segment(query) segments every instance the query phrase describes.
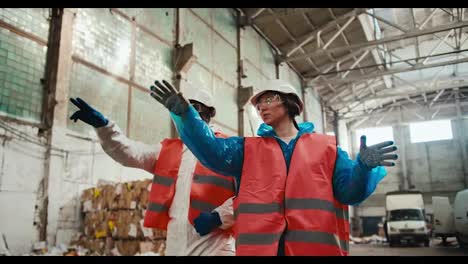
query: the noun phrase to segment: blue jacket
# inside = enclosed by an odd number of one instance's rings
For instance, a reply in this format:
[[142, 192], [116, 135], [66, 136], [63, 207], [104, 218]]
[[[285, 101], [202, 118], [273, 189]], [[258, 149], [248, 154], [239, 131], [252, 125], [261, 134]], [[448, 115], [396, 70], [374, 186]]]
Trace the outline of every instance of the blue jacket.
[[[191, 105], [188, 110], [184, 115], [180, 116], [171, 113], [171, 116], [174, 121], [180, 136], [184, 143], [203, 165], [216, 172], [221, 174], [234, 176], [239, 186], [242, 174], [244, 147], [244, 138], [240, 137], [217, 138], [209, 127], [200, 117], [197, 111]], [[334, 194], [337, 200], [344, 204], [353, 205], [358, 205], [373, 193], [377, 185], [386, 175], [386, 170], [381, 166], [371, 169], [367, 168], [360, 160], [359, 157], [354, 161], [350, 159], [347, 153], [338, 147], [337, 150], [337, 157], [333, 179], [333, 188]], [[309, 122], [299, 124], [299, 132], [296, 137], [287, 144], [277, 137], [274, 131], [270, 126], [263, 124], [259, 127], [257, 134], [262, 137], [274, 137], [279, 143], [285, 156], [288, 168], [295, 144], [300, 136], [305, 133], [312, 133], [314, 129], [314, 125]]]

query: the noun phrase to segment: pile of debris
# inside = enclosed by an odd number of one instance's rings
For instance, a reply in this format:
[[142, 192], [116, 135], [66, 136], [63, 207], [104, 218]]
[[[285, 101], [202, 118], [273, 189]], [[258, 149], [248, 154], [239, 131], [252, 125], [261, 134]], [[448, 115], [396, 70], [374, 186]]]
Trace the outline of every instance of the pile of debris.
[[81, 247], [71, 246], [67, 246], [63, 244], [61, 244], [57, 246], [52, 247], [48, 247], [46, 242], [44, 241], [41, 241], [34, 243], [32, 252], [27, 254], [23, 254], [23, 256], [84, 256], [88, 255], [89, 250], [85, 249]]
[[375, 234], [371, 236], [361, 237], [356, 237], [350, 236], [350, 244], [382, 244], [387, 242], [386, 238]]
[[83, 250], [78, 255], [84, 254], [89, 255], [134, 256], [132, 255], [163, 255], [165, 247], [166, 231], [143, 227], [143, 220], [147, 206], [152, 180], [144, 180], [113, 184], [107, 184], [85, 190], [81, 196], [82, 210], [84, 217], [84, 223], [82, 233], [79, 237], [72, 242], [72, 246]]

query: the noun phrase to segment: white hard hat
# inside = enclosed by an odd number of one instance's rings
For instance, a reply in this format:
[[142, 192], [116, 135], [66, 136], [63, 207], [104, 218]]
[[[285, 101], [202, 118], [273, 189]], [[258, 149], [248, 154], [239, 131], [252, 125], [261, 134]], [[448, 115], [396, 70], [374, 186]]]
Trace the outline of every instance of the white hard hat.
[[202, 89], [194, 87], [187, 87], [183, 93], [185, 98], [189, 99], [190, 100], [195, 100], [204, 104], [209, 107], [214, 107], [213, 99], [211, 95], [206, 91]]
[[257, 87], [256, 92], [251, 98], [250, 101], [253, 105], [255, 105], [259, 97], [263, 95], [265, 93], [269, 91], [273, 91], [278, 92], [285, 94], [292, 94], [296, 96], [299, 104], [300, 110], [301, 113], [303, 109], [303, 103], [296, 89], [289, 83], [285, 81], [278, 79], [274, 79], [276, 80], [268, 80], [260, 83], [259, 87]]

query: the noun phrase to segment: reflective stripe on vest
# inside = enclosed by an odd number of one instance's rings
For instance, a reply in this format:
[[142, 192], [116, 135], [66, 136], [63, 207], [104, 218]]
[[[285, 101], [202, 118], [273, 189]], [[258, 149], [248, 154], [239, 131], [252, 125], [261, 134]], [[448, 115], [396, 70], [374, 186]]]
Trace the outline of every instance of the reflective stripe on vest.
[[238, 244], [249, 245], [267, 245], [276, 242], [278, 242], [281, 236], [281, 233], [269, 234], [261, 233], [253, 234], [251, 233], [247, 234], [243, 233], [245, 234], [240, 234], [237, 238], [237, 242]]
[[160, 184], [169, 187], [175, 183], [175, 178], [166, 177], [164, 176], [160, 176], [155, 174], [153, 178], [153, 184]]
[[348, 245], [347, 241], [339, 239], [339, 238], [336, 234], [324, 232], [312, 231], [287, 230], [285, 239], [292, 242], [302, 242], [311, 243], [326, 244], [336, 246], [346, 250], [348, 250]]
[[191, 208], [201, 211], [208, 212], [210, 212], [216, 208], [217, 206], [213, 204], [198, 200], [192, 200], [190, 203]]
[[289, 198], [285, 200], [285, 205], [286, 209], [293, 209], [304, 210], [308, 209], [315, 210], [322, 210], [329, 211], [335, 213], [337, 217], [343, 219], [348, 220], [348, 211], [341, 208], [336, 208], [333, 203], [325, 200], [306, 198]]
[[195, 174], [193, 180], [194, 183], [203, 184], [210, 184], [227, 189], [228, 190], [233, 190], [234, 188], [233, 181], [228, 179], [224, 179], [216, 176], [205, 175], [201, 175]]
[[[329, 211], [335, 213], [337, 217], [348, 221], [349, 217], [347, 210], [340, 208], [336, 208], [331, 202], [323, 200], [317, 199], [295, 198], [290, 198], [285, 200], [286, 209], [307, 209], [324, 210]], [[265, 204], [260, 204], [244, 203], [234, 210], [234, 218], [237, 218], [238, 213], [251, 214], [262, 214], [274, 212], [281, 212], [281, 204], [277, 203]]]
[[260, 204], [248, 203], [244, 203], [239, 205], [239, 207], [234, 210], [234, 216], [236, 220], [238, 214], [240, 213], [249, 214], [266, 214], [274, 212], [282, 213], [281, 212], [282, 209], [280, 203]]
[[276, 255], [278, 251], [278, 242], [283, 232], [285, 232], [285, 255], [347, 255], [349, 236], [349, 225], [347, 207], [337, 202], [333, 195], [332, 179], [336, 157], [336, 145], [333, 137], [315, 134], [304, 134], [297, 141], [291, 160], [289, 172], [286, 171], [286, 165], [281, 148], [274, 138], [245, 138], [244, 164], [239, 193], [235, 200], [236, 255]]

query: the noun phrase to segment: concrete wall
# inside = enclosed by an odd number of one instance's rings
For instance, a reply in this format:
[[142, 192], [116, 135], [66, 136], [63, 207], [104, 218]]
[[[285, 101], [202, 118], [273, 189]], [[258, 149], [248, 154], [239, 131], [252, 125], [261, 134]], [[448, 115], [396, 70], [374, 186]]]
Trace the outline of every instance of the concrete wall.
[[313, 123], [315, 128], [315, 131], [319, 133], [324, 133], [323, 121], [323, 117], [321, 108], [322, 106], [320, 100], [315, 91], [311, 88], [308, 88], [304, 90], [304, 101], [306, 112], [306, 120]]
[[182, 90], [187, 89], [203, 89], [213, 96], [217, 113], [213, 121], [217, 125], [228, 135], [238, 135], [238, 125], [237, 115], [232, 113], [237, 113], [237, 53], [237, 34], [236, 19], [234, 11], [229, 9], [210, 9], [180, 9], [181, 23], [181, 45], [193, 42], [195, 51], [194, 52], [198, 59], [189, 71], [187, 78], [187, 83], [184, 84]]
[[[9, 124], [14, 128], [5, 129], [5, 124], [1, 121], [0, 130], [0, 216], [0, 232], [6, 235], [8, 245], [14, 252], [28, 252], [32, 242], [36, 239], [38, 232], [34, 223], [38, 220], [35, 216], [36, 211], [35, 208], [41, 183], [44, 173], [45, 144], [36, 138], [37, 129], [29, 126]], [[18, 135], [21, 131], [22, 137]]]
[[[241, 42], [240, 53], [244, 70], [244, 75], [241, 79], [241, 86], [248, 87], [252, 86], [255, 93], [261, 86], [263, 81], [270, 79], [276, 79], [277, 75], [277, 69], [274, 60], [274, 52], [265, 40], [251, 27], [246, 27], [240, 30], [240, 38]], [[244, 118], [244, 136], [255, 136], [258, 128], [262, 122], [255, 108], [248, 102], [245, 107]]]
[[[81, 97], [117, 123], [130, 138], [150, 144], [154, 144], [171, 135], [170, 119], [166, 110], [148, 96], [148, 88], [154, 80], [164, 78], [169, 80], [173, 79], [173, 59], [176, 40], [176, 15], [178, 10], [180, 19], [179, 44], [193, 42], [197, 61], [187, 75], [180, 89], [205, 89], [215, 97], [217, 112], [214, 122], [229, 135], [238, 135], [237, 106], [237, 90], [239, 85], [237, 75], [238, 51], [244, 61], [246, 78], [241, 79], [240, 86], [256, 86], [262, 80], [276, 77], [277, 67], [274, 62], [274, 52], [265, 40], [250, 27], [240, 30], [240, 46], [238, 48], [235, 12], [231, 9], [156, 9], [124, 8], [120, 9], [65, 9], [61, 33], [60, 55], [58, 61], [53, 125], [49, 142], [53, 147], [51, 155], [47, 155], [47, 139], [40, 135], [42, 94], [28, 96], [26, 87], [38, 86], [37, 90], [42, 91], [40, 79], [47, 75], [44, 70], [48, 31], [48, 23], [28, 23], [30, 19], [42, 17], [47, 22], [48, 9], [37, 11], [26, 9], [1, 9], [1, 20], [29, 32], [28, 36], [20, 35], [15, 30], [0, 28], [0, 111], [3, 115], [0, 128], [0, 216], [0, 232], [5, 233], [11, 252], [17, 254], [29, 252], [33, 243], [39, 239], [39, 226], [47, 224], [47, 241], [51, 244], [68, 243], [81, 224], [79, 197], [83, 190], [107, 181], [117, 182], [149, 178], [153, 176], [143, 171], [123, 167], [108, 157], [102, 150], [92, 128], [82, 122], [73, 123], [67, 118], [77, 109], [67, 101], [69, 97]], [[2, 55], [5, 48], [15, 52], [30, 46], [22, 43], [34, 40], [36, 32], [45, 41], [34, 44], [40, 47], [35, 59], [39, 72], [35, 68], [23, 70], [15, 56]], [[255, 110], [249, 109], [244, 120], [246, 135], [255, 133], [257, 119]], [[288, 65], [283, 65], [280, 76], [291, 81], [300, 92], [302, 83]], [[10, 65], [13, 60], [20, 78], [32, 76], [32, 82], [11, 80]], [[320, 106], [316, 99], [307, 113], [320, 121]], [[40, 214], [45, 198], [48, 198], [46, 221], [41, 222]], [[33, 103], [13, 101], [22, 98], [34, 98]], [[44, 181], [48, 182], [47, 191], [42, 189]]]

